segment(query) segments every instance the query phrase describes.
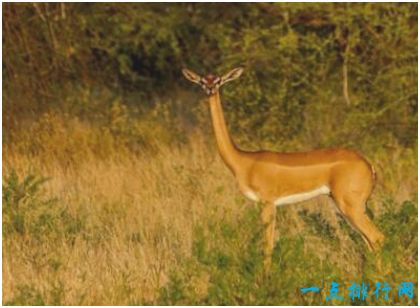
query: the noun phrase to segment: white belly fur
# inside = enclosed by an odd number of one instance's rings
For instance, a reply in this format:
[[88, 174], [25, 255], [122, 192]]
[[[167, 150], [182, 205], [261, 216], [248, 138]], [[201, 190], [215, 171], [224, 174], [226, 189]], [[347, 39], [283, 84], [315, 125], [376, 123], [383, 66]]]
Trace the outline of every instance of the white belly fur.
[[[330, 191], [329, 187], [324, 185], [316, 189], [309, 191], [291, 195], [279, 197], [274, 202], [275, 205], [278, 206], [300, 202], [308, 200], [320, 195], [324, 194], [328, 194], [331, 192]], [[257, 201], [256, 202], [260, 201], [260, 199], [256, 193], [253, 191], [249, 190], [244, 193], [246, 197], [253, 201]]]
[[328, 194], [331, 192], [330, 191], [329, 187], [325, 185], [311, 191], [285, 196], [280, 197], [274, 201], [274, 205], [278, 206], [295, 203], [308, 200], [317, 196], [324, 194]]
[[253, 201], [254, 201], [258, 202], [259, 200], [259, 198], [253, 191], [249, 190], [244, 193], [246, 197]]

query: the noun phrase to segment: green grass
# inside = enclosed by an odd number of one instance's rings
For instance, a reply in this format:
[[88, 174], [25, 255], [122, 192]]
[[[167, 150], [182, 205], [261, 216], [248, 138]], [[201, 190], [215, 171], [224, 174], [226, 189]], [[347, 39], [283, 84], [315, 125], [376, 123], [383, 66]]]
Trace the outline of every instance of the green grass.
[[[391, 209], [376, 219], [387, 237], [383, 251], [377, 254], [364, 253], [364, 260], [360, 271], [354, 280], [348, 280], [344, 274], [327, 259], [323, 260], [318, 257], [315, 252], [305, 250], [304, 236], [294, 236], [280, 235], [275, 247], [272, 267], [268, 276], [264, 276], [262, 265], [261, 231], [256, 208], [248, 208], [244, 217], [239, 223], [240, 229], [228, 224], [213, 224], [209, 222], [209, 234], [203, 235], [203, 227], [197, 227], [194, 233], [194, 241], [193, 256], [184, 262], [181, 270], [174, 271], [167, 286], [161, 288], [161, 296], [155, 303], [163, 305], [327, 305], [357, 305], [361, 304], [374, 305], [417, 305], [417, 296], [410, 300], [404, 296], [398, 297], [397, 285], [405, 281], [413, 282], [417, 291], [417, 218], [416, 207], [412, 201], [405, 201], [400, 210]], [[317, 236], [326, 241], [333, 241], [333, 246], [337, 246], [332, 228], [317, 214], [311, 214], [304, 219], [312, 233], [316, 231]], [[353, 282], [368, 284], [369, 297], [364, 301], [358, 300], [352, 301], [349, 296], [349, 288]], [[389, 301], [382, 298], [377, 299], [373, 294], [376, 282], [388, 282], [392, 289], [389, 293]], [[340, 283], [339, 295], [344, 296], [343, 300], [326, 301], [332, 281]], [[321, 287], [321, 292], [301, 294], [300, 288], [315, 286]], [[196, 288], [194, 282], [201, 279], [208, 283], [206, 293]], [[355, 237], [359, 245], [362, 242]], [[347, 229], [346, 232], [354, 232]]]

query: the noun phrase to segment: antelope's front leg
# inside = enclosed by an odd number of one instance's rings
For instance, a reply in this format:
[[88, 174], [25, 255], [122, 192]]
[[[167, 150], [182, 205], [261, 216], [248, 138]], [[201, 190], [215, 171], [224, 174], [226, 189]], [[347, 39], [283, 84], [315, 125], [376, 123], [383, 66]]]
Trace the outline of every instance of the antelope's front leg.
[[266, 274], [271, 266], [272, 253], [274, 245], [274, 238], [276, 211], [275, 205], [272, 203], [264, 203], [261, 215], [264, 231], [264, 270]]

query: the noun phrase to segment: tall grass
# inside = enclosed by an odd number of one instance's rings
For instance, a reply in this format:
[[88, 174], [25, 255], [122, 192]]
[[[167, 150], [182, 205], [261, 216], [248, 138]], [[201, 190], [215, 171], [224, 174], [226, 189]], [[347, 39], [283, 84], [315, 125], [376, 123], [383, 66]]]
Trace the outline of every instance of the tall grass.
[[[369, 204], [370, 214], [387, 237], [383, 250], [377, 255], [368, 253], [361, 239], [336, 212], [332, 203], [327, 197], [281, 208], [277, 211], [276, 242], [272, 270], [268, 277], [262, 276], [261, 231], [258, 205], [246, 200], [239, 192], [232, 176], [217, 155], [212, 135], [198, 132], [183, 140], [173, 141], [163, 125], [156, 123], [138, 128], [136, 123], [127, 128], [124, 120], [116, 121], [125, 115], [115, 107], [112, 125], [94, 126], [80, 119], [50, 113], [11, 135], [3, 149], [3, 305], [48, 305], [213, 304], [281, 305], [294, 304], [417, 304], [417, 298], [397, 297], [398, 284], [405, 281], [414, 282], [417, 294], [417, 152], [399, 147], [393, 149], [368, 149], [368, 156], [378, 170], [378, 183]], [[368, 283], [370, 294], [377, 281], [390, 283], [390, 300], [371, 296], [364, 301], [351, 302], [347, 289], [352, 282]], [[342, 301], [327, 302], [328, 289], [332, 281], [339, 282]], [[320, 293], [301, 294], [300, 288], [315, 285], [323, 289]], [[132, 147], [132, 139], [144, 141], [140, 146]], [[167, 141], [157, 143], [151, 139]]]

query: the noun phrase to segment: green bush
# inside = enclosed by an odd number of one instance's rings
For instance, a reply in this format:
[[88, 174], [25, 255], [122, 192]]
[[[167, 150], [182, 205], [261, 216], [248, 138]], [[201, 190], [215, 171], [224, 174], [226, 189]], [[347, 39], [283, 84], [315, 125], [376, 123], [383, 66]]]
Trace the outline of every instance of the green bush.
[[[381, 228], [385, 232], [386, 240], [383, 250], [378, 254], [363, 252], [361, 256], [355, 255], [355, 259], [361, 257], [362, 266], [357, 276], [357, 283], [364, 283], [368, 285], [368, 298], [364, 301], [360, 299], [350, 300], [348, 287], [355, 281], [347, 279], [343, 272], [326, 259], [322, 260], [317, 252], [304, 249], [305, 237], [281, 235], [275, 246], [272, 266], [268, 276], [264, 276], [262, 265], [262, 237], [257, 208], [248, 208], [244, 217], [237, 222], [209, 222], [208, 226], [196, 227], [194, 240], [193, 255], [183, 263], [181, 269], [173, 272], [167, 285], [161, 289], [160, 298], [153, 304], [170, 305], [325, 305], [331, 304], [346, 305], [366, 304], [371, 305], [416, 305], [417, 301], [416, 296], [411, 300], [404, 296], [397, 297], [397, 287], [402, 282], [413, 282], [417, 286], [417, 211], [413, 202], [405, 201], [399, 210], [395, 204], [377, 219]], [[308, 230], [329, 243], [337, 240], [332, 230], [319, 215], [301, 212]], [[388, 282], [392, 288], [389, 300], [372, 296], [376, 282]], [[331, 302], [326, 300], [332, 281], [340, 283], [339, 295], [344, 297], [343, 301], [335, 300]], [[310, 286], [319, 286], [322, 292], [302, 294], [299, 289]], [[355, 245], [364, 245], [357, 235]]]
[[46, 198], [41, 186], [49, 179], [37, 175], [29, 174], [20, 178], [13, 169], [3, 180], [3, 237], [7, 238], [15, 236], [27, 236], [39, 241], [50, 241], [64, 238], [65, 240], [72, 241], [75, 235], [81, 232], [83, 228], [83, 220], [71, 214], [67, 208], [61, 206], [57, 199]]
[[[417, 38], [417, 4], [372, 3], [334, 4], [299, 3], [212, 4], [208, 3], [134, 4], [75, 3], [71, 4], [10, 4], [4, 6], [4, 44], [5, 62], [3, 71], [5, 87], [4, 95], [6, 118], [26, 115], [31, 116], [55, 108], [70, 110], [84, 102], [86, 116], [92, 108], [88, 93], [96, 95], [106, 88], [114, 96], [122, 96], [124, 103], [150, 107], [162, 98], [171, 98], [171, 118], [179, 112], [176, 97], [181, 88], [194, 90], [181, 76], [180, 71], [185, 65], [202, 74], [211, 72], [221, 74], [235, 66], [246, 66], [245, 75], [236, 83], [224, 88], [225, 109], [233, 131], [242, 133], [239, 137], [246, 146], [287, 146], [286, 141], [297, 139], [311, 146], [354, 145], [365, 135], [374, 134], [376, 138], [386, 138], [389, 134], [405, 146], [412, 146], [416, 141], [417, 109], [417, 45], [413, 43]], [[182, 98], [182, 110], [192, 109], [193, 100]], [[97, 110], [101, 113], [107, 105], [104, 101]], [[136, 96], [135, 101], [125, 98]]]

